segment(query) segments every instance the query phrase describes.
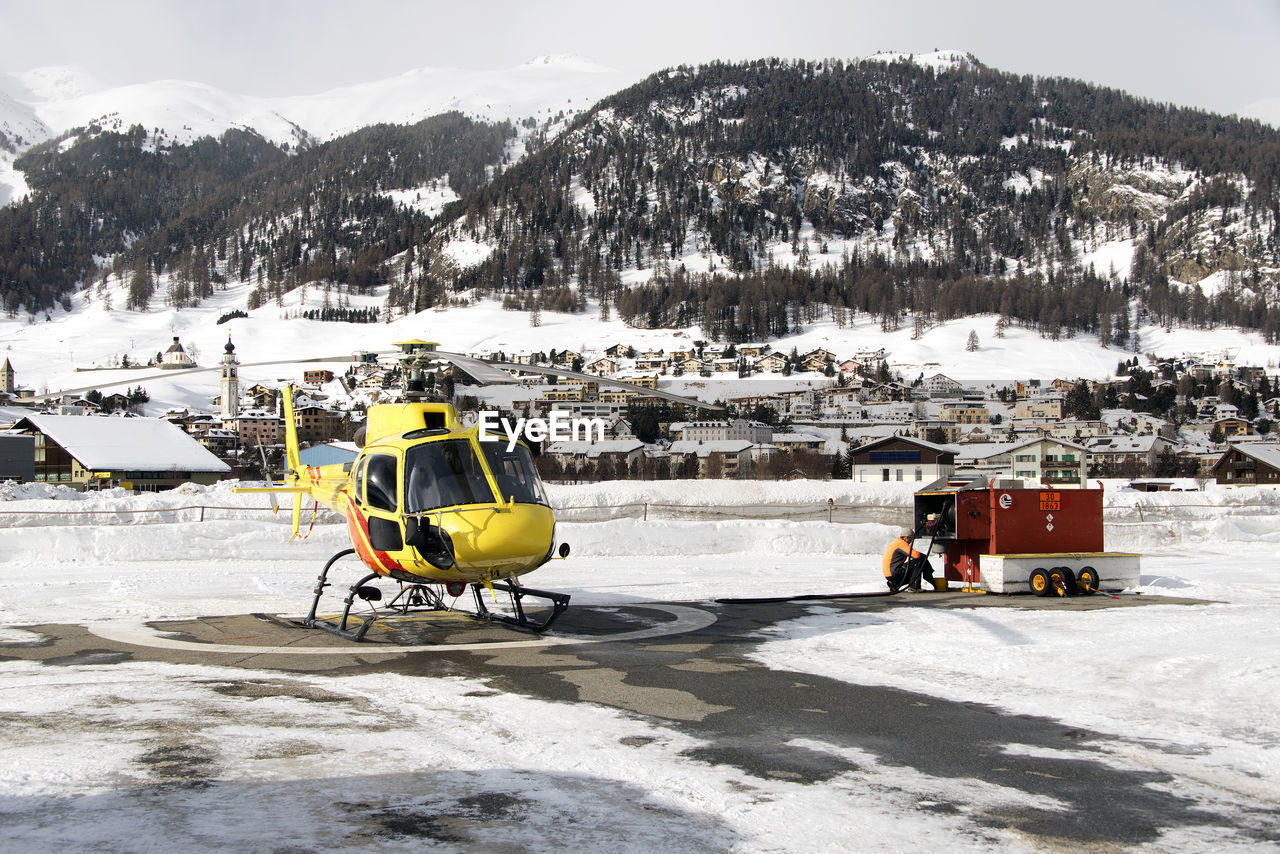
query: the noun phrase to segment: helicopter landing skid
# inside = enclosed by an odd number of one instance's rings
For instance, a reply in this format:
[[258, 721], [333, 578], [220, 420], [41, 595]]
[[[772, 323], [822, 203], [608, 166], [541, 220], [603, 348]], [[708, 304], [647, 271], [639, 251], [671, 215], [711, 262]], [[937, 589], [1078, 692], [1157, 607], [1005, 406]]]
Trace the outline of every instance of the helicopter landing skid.
[[[406, 615], [414, 611], [450, 611], [454, 610], [432, 586], [416, 582], [414, 577], [394, 570], [390, 577], [401, 583], [401, 589], [383, 607], [384, 611], [352, 616], [351, 610], [357, 597], [370, 604], [381, 601], [382, 593], [377, 587], [367, 586], [368, 582], [385, 577], [377, 573], [370, 573], [362, 577], [349, 588], [341, 618], [336, 621], [318, 617], [317, 612], [323, 592], [330, 584], [327, 580], [328, 571], [341, 559], [355, 553], [355, 549], [345, 549], [331, 557], [318, 577], [310, 612], [300, 623], [303, 627], [320, 629], [356, 642], [361, 641], [376, 621], [385, 617]], [[471, 584], [476, 602], [476, 611], [466, 615], [479, 620], [501, 623], [537, 633], [545, 632], [567, 608], [571, 595], [527, 588], [516, 584], [495, 581], [491, 588], [509, 593], [511, 603], [510, 614], [489, 611], [481, 596], [486, 586], [479, 583]], [[531, 619], [524, 609], [523, 601], [525, 597], [548, 600], [552, 611], [542, 620]]]
[[[492, 590], [501, 590], [509, 594], [512, 614], [495, 613], [489, 610], [482, 598], [487, 586], [477, 583], [472, 585], [476, 606], [475, 618], [506, 624], [537, 633], [547, 630], [558, 617], [567, 609], [570, 598], [569, 594], [538, 590], [504, 582], [495, 582], [491, 584]], [[531, 620], [525, 612], [522, 600], [526, 597], [549, 600], [552, 610], [543, 620]]]

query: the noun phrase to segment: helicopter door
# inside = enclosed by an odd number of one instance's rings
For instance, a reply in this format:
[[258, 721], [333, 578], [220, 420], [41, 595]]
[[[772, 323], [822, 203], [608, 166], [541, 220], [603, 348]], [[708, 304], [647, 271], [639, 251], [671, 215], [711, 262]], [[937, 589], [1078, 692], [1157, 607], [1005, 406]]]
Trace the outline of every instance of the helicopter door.
[[367, 512], [370, 543], [373, 548], [380, 551], [396, 551], [404, 548], [398, 512], [399, 494], [396, 457], [388, 454], [371, 454], [362, 462], [359, 472], [359, 490], [364, 499], [365, 508]]

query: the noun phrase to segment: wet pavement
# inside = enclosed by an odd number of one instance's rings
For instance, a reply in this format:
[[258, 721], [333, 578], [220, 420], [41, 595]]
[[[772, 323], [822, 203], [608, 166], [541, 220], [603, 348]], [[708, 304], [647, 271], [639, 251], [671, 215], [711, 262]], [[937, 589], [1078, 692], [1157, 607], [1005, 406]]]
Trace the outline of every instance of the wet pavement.
[[[1073, 727], [1069, 721], [1005, 713], [993, 707], [766, 667], [751, 657], [772, 626], [813, 613], [887, 614], [901, 608], [982, 609], [997, 608], [1087, 610], [1161, 605], [1200, 606], [1193, 600], [1129, 595], [1118, 599], [1100, 595], [1047, 600], [950, 592], [909, 596], [828, 599], [820, 602], [716, 603], [631, 603], [608, 606], [571, 606], [552, 632], [538, 638], [456, 613], [428, 614], [380, 622], [360, 644], [270, 615], [233, 615], [163, 623], [30, 626], [28, 643], [0, 645], [0, 658], [39, 661], [51, 666], [147, 660], [320, 674], [389, 673], [473, 678], [478, 689], [569, 703], [590, 702], [640, 715], [689, 734], [700, 744], [683, 755], [688, 762], [730, 766], [745, 776], [817, 785], [875, 764], [956, 782], [973, 780], [1034, 795], [1041, 806], [985, 810], [979, 823], [1018, 833], [1053, 848], [1095, 850], [1157, 843], [1163, 830], [1180, 827], [1203, 839], [1228, 834], [1261, 844], [1280, 843], [1276, 805], [1160, 770], [1168, 765], [1131, 758], [1171, 749], [1126, 740], [1121, 721], [1111, 733]], [[941, 796], [916, 808], [955, 815], [969, 805]]]

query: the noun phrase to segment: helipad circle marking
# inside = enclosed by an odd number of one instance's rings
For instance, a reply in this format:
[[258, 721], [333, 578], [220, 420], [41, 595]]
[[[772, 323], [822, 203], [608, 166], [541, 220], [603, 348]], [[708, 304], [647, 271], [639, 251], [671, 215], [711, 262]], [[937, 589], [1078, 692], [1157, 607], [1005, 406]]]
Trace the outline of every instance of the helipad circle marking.
[[714, 614], [697, 608], [662, 604], [646, 604], [635, 608], [660, 611], [673, 615], [675, 620], [644, 629], [603, 636], [540, 636], [526, 640], [402, 646], [368, 645], [353, 642], [350, 647], [254, 646], [195, 642], [166, 637], [148, 627], [121, 621], [86, 624], [86, 630], [102, 639], [135, 646], [192, 652], [250, 655], [312, 655], [345, 656], [396, 655], [418, 652], [477, 651], [592, 644], [644, 640], [695, 631], [711, 625], [717, 620]]

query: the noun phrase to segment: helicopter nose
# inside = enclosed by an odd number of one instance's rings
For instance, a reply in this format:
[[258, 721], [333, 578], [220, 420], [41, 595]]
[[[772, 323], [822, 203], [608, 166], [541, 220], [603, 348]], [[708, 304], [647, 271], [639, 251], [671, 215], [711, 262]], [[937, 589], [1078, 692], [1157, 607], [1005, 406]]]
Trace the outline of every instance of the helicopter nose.
[[[543, 505], [517, 504], [510, 508], [481, 518], [461, 519], [459, 528], [450, 530], [459, 567], [508, 574], [518, 574], [539, 566], [550, 550], [554, 533], [554, 518], [551, 510]], [[459, 514], [474, 517], [480, 514]]]

